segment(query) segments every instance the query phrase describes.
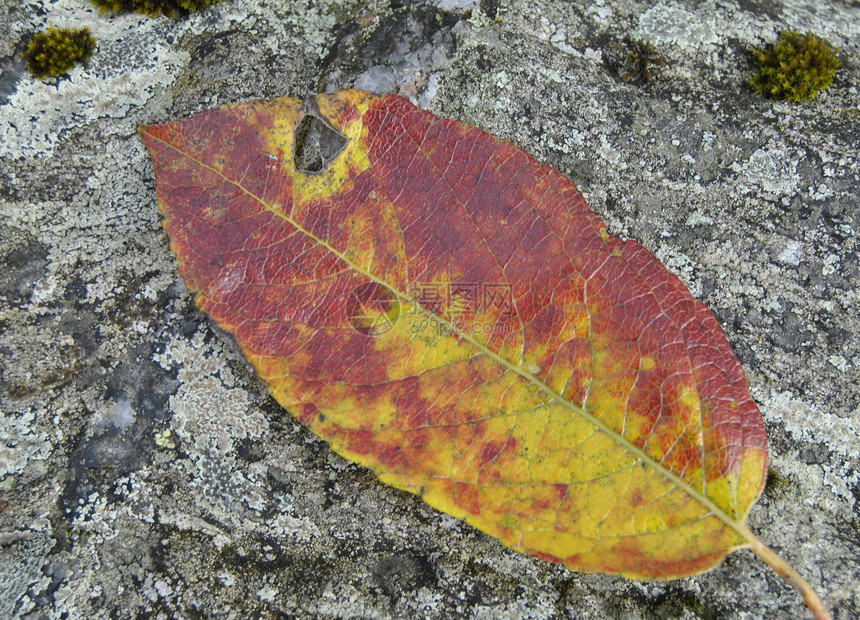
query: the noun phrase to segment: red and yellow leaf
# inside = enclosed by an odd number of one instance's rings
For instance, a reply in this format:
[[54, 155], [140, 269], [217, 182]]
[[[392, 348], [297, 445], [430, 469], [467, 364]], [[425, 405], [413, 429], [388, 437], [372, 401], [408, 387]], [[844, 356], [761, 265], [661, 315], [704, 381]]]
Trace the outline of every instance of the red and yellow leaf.
[[[709, 570], [735, 548], [760, 544], [743, 522], [763, 487], [768, 460], [764, 426], [742, 370], [713, 314], [640, 244], [611, 237], [571, 181], [518, 148], [477, 128], [438, 118], [398, 97], [343, 91], [302, 102], [291, 98], [251, 102], [202, 112], [186, 120], [140, 129], [155, 162], [159, 202], [181, 273], [200, 307], [235, 337], [279, 403], [346, 458], [371, 468], [383, 482], [420, 495], [430, 505], [461, 518], [512, 547], [578, 570], [621, 574], [638, 579], [669, 579]], [[311, 114], [345, 136], [345, 145], [318, 173], [301, 170], [295, 164], [296, 127]]]

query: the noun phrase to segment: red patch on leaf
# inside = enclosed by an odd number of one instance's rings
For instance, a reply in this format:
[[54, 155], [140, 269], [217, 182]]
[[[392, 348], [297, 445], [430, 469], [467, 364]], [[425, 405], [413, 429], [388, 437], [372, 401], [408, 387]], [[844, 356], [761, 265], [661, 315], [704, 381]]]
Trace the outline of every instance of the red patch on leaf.
[[480, 493], [477, 485], [454, 481], [451, 485], [453, 493], [453, 498], [455, 505], [474, 515], [479, 514], [481, 510], [480, 501]]
[[517, 440], [513, 437], [509, 437], [502, 441], [489, 441], [482, 446], [479, 458], [482, 466], [489, 464], [497, 460], [504, 452], [512, 455], [516, 454]]

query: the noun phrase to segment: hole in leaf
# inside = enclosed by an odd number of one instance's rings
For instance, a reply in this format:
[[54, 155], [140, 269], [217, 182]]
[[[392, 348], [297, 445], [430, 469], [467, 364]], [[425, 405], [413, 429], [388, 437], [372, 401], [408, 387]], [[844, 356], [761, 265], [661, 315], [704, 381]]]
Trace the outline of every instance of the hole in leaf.
[[319, 172], [330, 163], [347, 142], [346, 138], [338, 132], [325, 125], [320, 119], [311, 115], [305, 115], [300, 122], [296, 129], [295, 146], [295, 168], [304, 172]]

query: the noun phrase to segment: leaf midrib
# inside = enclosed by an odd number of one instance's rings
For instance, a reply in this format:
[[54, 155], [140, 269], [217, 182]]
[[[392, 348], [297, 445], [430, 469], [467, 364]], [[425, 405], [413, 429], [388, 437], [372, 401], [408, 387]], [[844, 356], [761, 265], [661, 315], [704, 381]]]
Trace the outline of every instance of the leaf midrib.
[[455, 333], [483, 353], [510, 371], [525, 379], [563, 407], [581, 416], [653, 470], [681, 489], [744, 539], [746, 543], [728, 550], [755, 546], [761, 542], [744, 522], [734, 519], [719, 507], [708, 497], [694, 488], [682, 478], [651, 457], [643, 450], [615, 431], [585, 409], [570, 402], [535, 376], [488, 348], [467, 333], [457, 331], [453, 323], [442, 316], [434, 313], [424, 307], [416, 300], [356, 264], [330, 244], [246, 188], [239, 182], [225, 175], [220, 171], [151, 133], [144, 127], [142, 132], [200, 166], [212, 172], [240, 190], [262, 206], [265, 210], [281, 219], [340, 259], [352, 269], [385, 288], [402, 300], [416, 307], [427, 317], [440, 321], [451, 328], [450, 333]]

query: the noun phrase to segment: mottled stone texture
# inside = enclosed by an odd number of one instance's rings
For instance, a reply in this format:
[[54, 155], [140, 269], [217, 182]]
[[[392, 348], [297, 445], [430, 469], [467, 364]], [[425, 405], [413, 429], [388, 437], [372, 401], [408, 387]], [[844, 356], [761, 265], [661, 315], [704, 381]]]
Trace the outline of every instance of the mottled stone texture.
[[[300, 96], [352, 86], [397, 92], [433, 111], [511, 140], [572, 178], [615, 235], [636, 239], [656, 254], [716, 314], [743, 364], [767, 425], [773, 466], [786, 482], [769, 488], [750, 514], [751, 526], [830, 599], [842, 597], [834, 617], [858, 617], [860, 461], [860, 352], [858, 248], [858, 132], [860, 9], [848, 3], [778, 2], [587, 2], [492, 0], [477, 2], [224, 2], [185, 20], [101, 15], [85, 0], [0, 0], [0, 405], [0, 616], [259, 616], [489, 618], [734, 618], [794, 617], [804, 612], [799, 596], [749, 552], [738, 552], [709, 574], [656, 585], [570, 571], [515, 552], [345, 462], [280, 410], [226, 337], [200, 315], [179, 279], [155, 202], [153, 170], [135, 128], [252, 97]], [[754, 70], [753, 49], [773, 42], [782, 28], [811, 29], [841, 49], [842, 68], [830, 90], [806, 105], [760, 99], [746, 83]], [[58, 81], [34, 81], [18, 55], [34, 31], [48, 26], [89, 27], [100, 42], [91, 62]], [[665, 62], [649, 82], [637, 77], [627, 38], [650, 40]]]

